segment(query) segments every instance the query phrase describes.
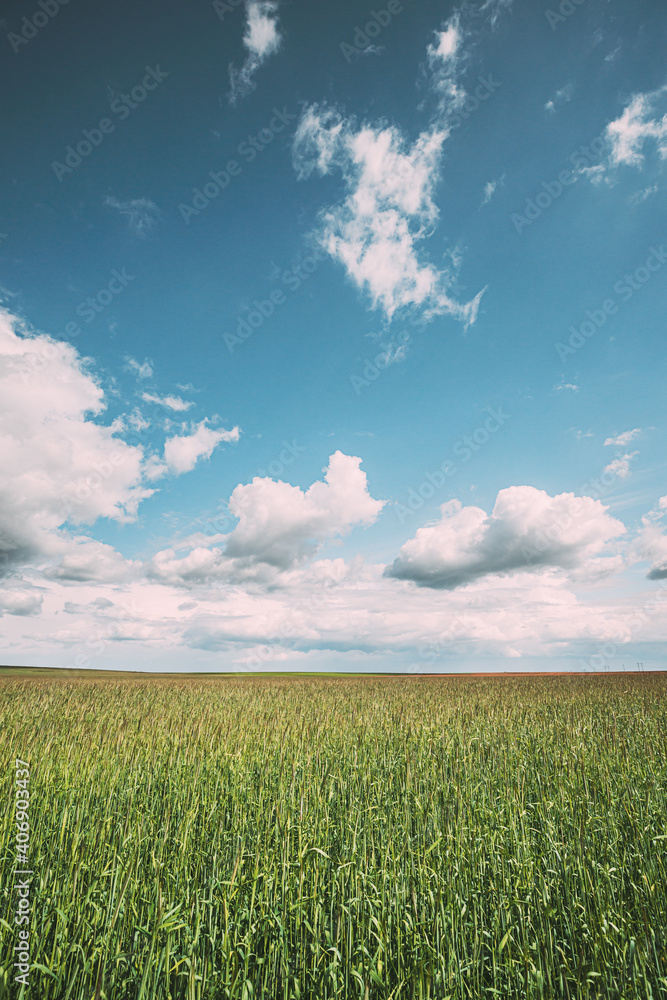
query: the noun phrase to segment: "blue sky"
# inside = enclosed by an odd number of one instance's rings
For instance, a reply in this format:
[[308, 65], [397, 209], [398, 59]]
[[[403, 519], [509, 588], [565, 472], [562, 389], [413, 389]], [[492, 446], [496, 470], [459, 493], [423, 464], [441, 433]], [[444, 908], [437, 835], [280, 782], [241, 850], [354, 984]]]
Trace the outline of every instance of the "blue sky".
[[637, 3], [497, 0], [460, 5], [411, 0], [367, 7], [347, 2], [319, 7], [269, 1], [80, 6], [48, 0], [40, 4], [7, 3], [0, 22], [4, 116], [0, 227], [0, 630], [6, 663], [141, 669], [329, 669], [344, 670], [593, 669], [664, 665], [666, 564], [664, 295], [666, 267], [667, 79], [662, 46], [667, 12], [657, 0]]

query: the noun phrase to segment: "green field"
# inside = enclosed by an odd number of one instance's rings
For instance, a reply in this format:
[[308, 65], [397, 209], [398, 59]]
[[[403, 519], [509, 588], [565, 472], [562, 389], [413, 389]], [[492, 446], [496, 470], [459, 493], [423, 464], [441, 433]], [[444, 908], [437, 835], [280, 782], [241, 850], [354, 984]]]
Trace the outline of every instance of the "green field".
[[[667, 674], [537, 677], [188, 677], [54, 676], [0, 677], [3, 817], [0, 829], [2, 861], [0, 996], [45, 1000], [257, 998], [383, 998], [667, 998]], [[14, 983], [17, 894], [10, 877], [16, 863], [15, 757], [30, 763], [30, 972], [28, 987]]]

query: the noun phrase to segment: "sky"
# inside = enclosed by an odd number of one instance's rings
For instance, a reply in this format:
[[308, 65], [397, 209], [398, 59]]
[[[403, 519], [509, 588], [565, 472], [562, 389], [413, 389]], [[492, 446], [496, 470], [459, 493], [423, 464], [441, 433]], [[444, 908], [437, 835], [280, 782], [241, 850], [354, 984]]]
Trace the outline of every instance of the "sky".
[[667, 636], [667, 423], [664, 403], [667, 149], [666, 6], [659, 0], [481, 0], [461, 4], [420, 0], [308, 4], [303, 0], [102, 1], [87, 7], [74, 0], [6, 0], [0, 21], [3, 150], [0, 171], [0, 663], [97, 669], [212, 671], [293, 670], [436, 672], [664, 668]]

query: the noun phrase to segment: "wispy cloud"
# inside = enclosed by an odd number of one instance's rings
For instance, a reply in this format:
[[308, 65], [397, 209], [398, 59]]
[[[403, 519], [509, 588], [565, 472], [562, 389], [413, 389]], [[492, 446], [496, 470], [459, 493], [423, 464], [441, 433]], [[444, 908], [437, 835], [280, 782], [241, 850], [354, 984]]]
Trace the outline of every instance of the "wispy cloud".
[[611, 145], [610, 162], [612, 166], [627, 165], [639, 168], [643, 166], [648, 149], [653, 146], [662, 162], [667, 158], [667, 84], [652, 92], [636, 94], [625, 108], [619, 118], [609, 123], [606, 129], [606, 135]]
[[243, 42], [247, 51], [246, 60], [238, 71], [232, 64], [229, 69], [230, 87], [229, 101], [233, 104], [254, 90], [256, 85], [254, 78], [258, 70], [268, 57], [279, 50], [282, 40], [278, 16], [278, 0], [246, 0], [246, 26]]
[[293, 149], [294, 165], [300, 179], [307, 178], [314, 172], [326, 175], [337, 169], [342, 174], [347, 192], [345, 200], [322, 213], [318, 240], [331, 257], [341, 263], [356, 286], [369, 294], [373, 308], [381, 308], [389, 321], [401, 308], [420, 307], [429, 315], [449, 314], [461, 319], [468, 326], [475, 321], [482, 292], [463, 306], [450, 296], [453, 274], [440, 270], [419, 255], [419, 244], [434, 230], [439, 214], [433, 196], [440, 174], [441, 153], [446, 131], [435, 127], [421, 133], [411, 147], [397, 128], [382, 124], [357, 126], [354, 120], [343, 118], [336, 109], [313, 105], [304, 109], [295, 136]]
[[480, 208], [488, 204], [498, 188], [504, 186], [506, 175], [504, 172], [499, 178], [493, 179], [487, 182], [484, 187], [484, 197], [481, 203]]
[[460, 13], [456, 11], [435, 34], [434, 40], [427, 48], [427, 58], [430, 75], [430, 84], [438, 99], [440, 114], [444, 120], [459, 109], [465, 101], [467, 95], [459, 80], [462, 51], [463, 32]]
[[173, 395], [161, 396], [152, 393], [144, 392], [141, 398], [146, 402], [163, 406], [174, 411], [180, 412], [187, 411], [193, 405], [193, 401], [186, 401], [179, 397]]
[[643, 203], [645, 200], [658, 191], [658, 183], [647, 186], [631, 195], [629, 200], [632, 205], [637, 205]]
[[569, 83], [555, 93], [553, 98], [547, 101], [544, 106], [545, 110], [551, 114], [556, 113], [559, 107], [571, 100], [574, 92], [574, 88], [573, 84]]
[[562, 382], [553, 387], [555, 391], [567, 390], [574, 391], [579, 391], [579, 385], [572, 383], [568, 383]]
[[178, 435], [166, 440], [164, 448], [164, 460], [169, 470], [177, 474], [181, 474], [192, 470], [200, 459], [209, 458], [220, 442], [238, 441], [240, 434], [239, 428], [235, 427], [231, 430], [216, 430], [207, 426], [207, 421], [205, 420], [191, 428], [191, 433], [184, 435]]
[[638, 436], [641, 432], [641, 428], [635, 428], [625, 432], [623, 432], [616, 436], [608, 437], [604, 442], [604, 446], [611, 446], [624, 447]]
[[497, 181], [493, 180], [486, 183], [484, 189], [484, 197], [482, 202], [482, 206], [489, 203], [497, 187]]
[[133, 234], [140, 238], [144, 239], [161, 218], [161, 212], [157, 205], [147, 198], [130, 199], [123, 202], [114, 196], [106, 196], [105, 205], [117, 210], [120, 214], [127, 217], [129, 227]]
[[480, 13], [487, 14], [492, 27], [495, 28], [502, 13], [509, 10], [512, 6], [513, 0], [485, 0], [480, 9]]
[[141, 363], [132, 357], [126, 355], [125, 360], [125, 370], [133, 374], [136, 378], [141, 380], [151, 378], [155, 374], [151, 363], [147, 358]]

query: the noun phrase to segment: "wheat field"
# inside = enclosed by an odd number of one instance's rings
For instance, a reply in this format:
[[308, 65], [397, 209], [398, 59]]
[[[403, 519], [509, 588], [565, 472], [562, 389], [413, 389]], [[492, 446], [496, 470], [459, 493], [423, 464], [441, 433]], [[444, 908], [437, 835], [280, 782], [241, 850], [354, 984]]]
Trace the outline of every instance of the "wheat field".
[[[0, 680], [3, 801], [13, 801], [15, 757], [29, 764], [30, 984], [15, 982], [16, 892], [5, 876], [1, 904], [0, 996], [52, 1000], [183, 1000], [469, 998], [667, 998], [667, 674], [536, 677], [74, 676], [28, 675]], [[3, 870], [10, 875], [17, 862], [14, 805], [4, 811], [0, 830]]]

